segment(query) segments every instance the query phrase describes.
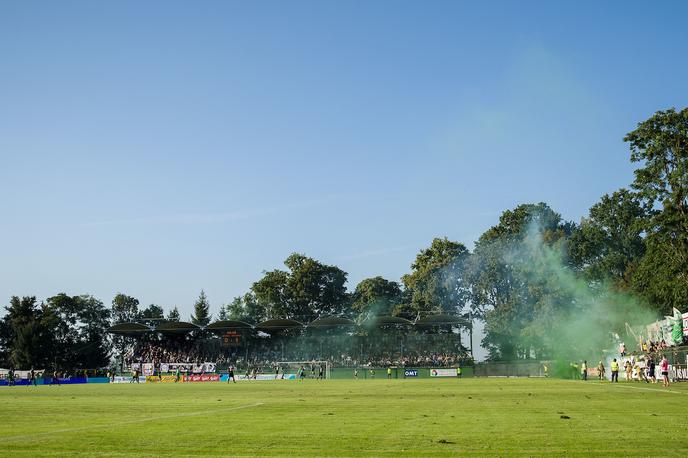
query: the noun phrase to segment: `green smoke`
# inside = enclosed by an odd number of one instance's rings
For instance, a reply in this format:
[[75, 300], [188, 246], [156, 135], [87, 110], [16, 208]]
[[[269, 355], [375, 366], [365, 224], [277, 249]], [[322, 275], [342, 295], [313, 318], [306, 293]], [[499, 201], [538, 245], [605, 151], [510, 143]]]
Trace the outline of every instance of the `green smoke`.
[[576, 361], [587, 360], [589, 364], [606, 359], [604, 350], [617, 348], [619, 338], [624, 341], [629, 349], [635, 348], [636, 343], [626, 340], [626, 325], [634, 326], [648, 324], [654, 321], [657, 317], [642, 300], [630, 294], [620, 291], [605, 283], [591, 283], [579, 277], [567, 261], [565, 236], [553, 241], [542, 238], [544, 233], [537, 223], [532, 222], [528, 227], [524, 237], [513, 243], [504, 251], [503, 260], [514, 273], [513, 280], [518, 286], [518, 302], [514, 305], [518, 310], [514, 315], [513, 323], [520, 328], [512, 330], [522, 348], [533, 348], [538, 353], [524, 356], [563, 361]]

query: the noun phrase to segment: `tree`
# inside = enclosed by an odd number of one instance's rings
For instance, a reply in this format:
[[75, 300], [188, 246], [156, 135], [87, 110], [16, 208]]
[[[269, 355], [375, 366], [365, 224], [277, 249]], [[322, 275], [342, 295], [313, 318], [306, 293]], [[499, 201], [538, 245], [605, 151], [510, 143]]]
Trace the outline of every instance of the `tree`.
[[141, 321], [151, 326], [156, 326], [160, 321], [164, 319], [164, 312], [163, 308], [155, 304], [150, 304], [148, 307], [140, 311], [138, 318]]
[[500, 217], [499, 224], [488, 229], [477, 242], [470, 263], [469, 276], [472, 287], [471, 305], [475, 314], [484, 319], [486, 336], [483, 340], [483, 346], [488, 349], [491, 359], [509, 359], [530, 357], [543, 351], [545, 347], [544, 332], [553, 321], [557, 310], [570, 305], [570, 297], [560, 289], [557, 280], [561, 267], [561, 259], [552, 259], [552, 253], [557, 251], [547, 248], [562, 245], [575, 226], [561, 220], [561, 216], [544, 203], [520, 205], [514, 209], [505, 211]]
[[285, 260], [285, 266], [290, 270], [286, 271], [278, 269], [264, 273], [263, 278], [253, 284], [251, 290], [258, 304], [265, 312], [265, 316], [271, 318], [292, 318], [307, 322], [323, 315], [334, 315], [349, 314], [349, 299], [346, 289], [347, 274], [337, 267], [323, 264], [302, 254], [294, 253]]
[[199, 296], [194, 305], [194, 312], [191, 316], [191, 322], [199, 326], [205, 326], [209, 324], [212, 317], [209, 312], [210, 306], [205, 293], [202, 289]]
[[177, 306], [174, 306], [169, 312], [167, 316], [167, 320], [173, 322], [179, 322], [180, 320], [180, 314]]
[[251, 290], [256, 300], [265, 311], [266, 318], [296, 318], [301, 311], [294, 310], [291, 306], [290, 301], [290, 293], [288, 290], [289, 273], [281, 270], [277, 269], [276, 270], [265, 272], [262, 278], [252, 285]]
[[54, 336], [53, 345], [56, 351], [53, 362], [55, 367], [72, 368], [97, 368], [107, 365], [110, 352], [110, 343], [107, 337], [107, 329], [109, 325], [110, 311], [97, 299], [89, 295], [68, 296], [64, 292], [47, 299], [44, 309], [44, 319], [49, 320]]
[[243, 296], [236, 296], [227, 307], [227, 311], [228, 319], [242, 321], [250, 323], [258, 323], [266, 319], [266, 311], [260, 304], [253, 293], [247, 293]]
[[[112, 299], [111, 316], [113, 323], [132, 322], [138, 318], [138, 308], [139, 302], [136, 298], [120, 293], [119, 293]], [[120, 368], [123, 368], [124, 358], [124, 354], [131, 345], [131, 341], [122, 336], [115, 336], [112, 338], [114, 347], [116, 348], [120, 359]]]
[[678, 112], [674, 109], [658, 112], [649, 119], [638, 124], [637, 128], [623, 139], [630, 144], [631, 160], [642, 164], [635, 172], [635, 178], [632, 186], [646, 206], [658, 210], [652, 212], [645, 227], [647, 235], [647, 253], [641, 262], [632, 281], [634, 288], [651, 301], [657, 308], [666, 313], [673, 307], [681, 307], [688, 303], [688, 108]]
[[650, 213], [640, 202], [635, 194], [624, 188], [610, 195], [604, 195], [601, 200], [590, 208], [589, 214], [573, 232], [569, 242], [569, 253], [573, 262], [590, 282], [600, 282], [611, 281], [618, 287], [627, 289], [633, 272], [645, 253], [645, 242], [643, 238], [643, 231]]
[[396, 282], [387, 280], [380, 276], [369, 278], [363, 280], [357, 285], [352, 298], [352, 309], [363, 315], [371, 314], [378, 315], [391, 315], [394, 309], [402, 300], [402, 291], [400, 285]]
[[410, 292], [410, 309], [416, 313], [425, 312], [459, 314], [470, 302], [470, 285], [467, 275], [468, 260], [471, 254], [462, 243], [450, 241], [446, 238], [435, 238], [429, 248], [421, 250], [412, 265], [412, 272], [402, 277], [405, 289]]
[[218, 320], [222, 321], [227, 320], [228, 320], [228, 307], [226, 304], [222, 304], [220, 307], [218, 315]]
[[55, 318], [51, 311], [43, 306], [39, 307], [34, 296], [19, 297], [13, 296], [8, 307], [5, 308], [7, 312], [3, 319], [4, 324], [6, 352], [11, 366], [15, 368], [48, 367], [53, 362], [55, 351], [53, 330], [51, 326], [55, 323]]
[[119, 293], [112, 299], [112, 318], [115, 323], [132, 322], [138, 318], [138, 308], [139, 302], [136, 298]]
[[287, 287], [288, 297], [291, 308], [304, 319], [309, 321], [319, 316], [345, 314], [348, 310], [348, 296], [346, 290], [347, 273], [335, 266], [323, 264], [316, 260], [298, 253], [294, 253], [285, 260], [285, 264], [290, 270]]

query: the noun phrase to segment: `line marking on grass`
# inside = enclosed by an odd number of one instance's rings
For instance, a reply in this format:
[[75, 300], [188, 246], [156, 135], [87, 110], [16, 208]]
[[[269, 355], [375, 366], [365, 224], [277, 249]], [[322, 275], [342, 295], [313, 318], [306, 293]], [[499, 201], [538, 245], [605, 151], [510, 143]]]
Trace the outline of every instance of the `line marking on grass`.
[[46, 436], [59, 433], [83, 431], [101, 428], [110, 428], [145, 422], [186, 417], [198, 416], [246, 409], [259, 406], [264, 405], [264, 401], [251, 404], [196, 412], [189, 412], [143, 418], [139, 419], [110, 423], [71, 428], [66, 428], [29, 434], [0, 437], [0, 442], [28, 439], [34, 439], [41, 436]]
[[[613, 384], [593, 383], [594, 385], [603, 387], [606, 386], [613, 386], [619, 388], [624, 388], [640, 390], [655, 392], [662, 393], [668, 393], [677, 394], [688, 395], [688, 392], [669, 390], [671, 389], [659, 389], [643, 387], [633, 386], [622, 384]], [[617, 388], [612, 388], [615, 389]]]

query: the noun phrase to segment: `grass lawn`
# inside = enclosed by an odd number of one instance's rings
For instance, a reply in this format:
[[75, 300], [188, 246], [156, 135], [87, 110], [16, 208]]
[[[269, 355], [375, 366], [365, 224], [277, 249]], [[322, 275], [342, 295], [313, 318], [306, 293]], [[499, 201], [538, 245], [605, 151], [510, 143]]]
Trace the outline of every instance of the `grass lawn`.
[[622, 382], [618, 384], [544, 379], [420, 379], [416, 380], [292, 381], [222, 383], [78, 385], [0, 388], [0, 402], [4, 419], [0, 432], [0, 447], [4, 456], [99, 455], [253, 456], [258, 455], [376, 456], [385, 455], [515, 455], [688, 456], [688, 384], [673, 384], [668, 392], [657, 385]]

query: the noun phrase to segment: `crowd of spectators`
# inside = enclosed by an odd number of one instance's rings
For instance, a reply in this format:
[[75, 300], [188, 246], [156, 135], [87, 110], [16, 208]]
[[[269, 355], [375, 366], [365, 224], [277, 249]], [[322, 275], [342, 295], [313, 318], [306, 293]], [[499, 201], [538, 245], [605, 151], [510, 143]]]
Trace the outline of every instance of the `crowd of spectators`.
[[471, 358], [464, 348], [445, 349], [433, 351], [416, 348], [400, 348], [392, 350], [383, 346], [370, 346], [364, 350], [353, 346], [344, 349], [322, 346], [306, 345], [302, 342], [281, 343], [255, 343], [248, 347], [223, 347], [215, 340], [170, 340], [139, 342], [125, 353], [124, 358], [125, 365], [129, 366], [133, 363], [197, 363], [212, 362], [221, 368], [230, 365], [240, 368], [273, 368], [278, 362], [291, 361], [327, 361], [334, 367], [449, 367], [467, 363]]

